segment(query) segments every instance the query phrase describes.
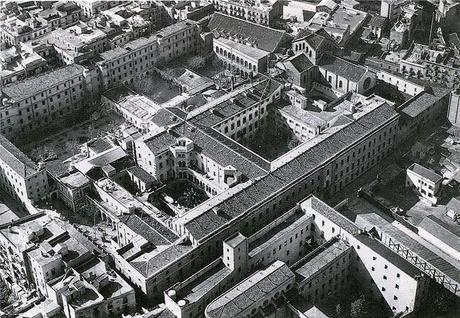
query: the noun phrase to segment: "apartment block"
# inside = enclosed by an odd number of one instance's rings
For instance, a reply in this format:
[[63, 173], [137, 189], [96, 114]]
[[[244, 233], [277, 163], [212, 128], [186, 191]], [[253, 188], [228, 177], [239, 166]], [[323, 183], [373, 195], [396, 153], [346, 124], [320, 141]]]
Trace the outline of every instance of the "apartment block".
[[47, 173], [41, 164], [37, 165], [26, 155], [7, 139], [0, 134], [0, 165], [1, 169], [0, 174], [0, 185], [2, 189], [22, 204], [24, 208], [28, 209], [32, 204], [42, 199], [48, 195], [49, 187]]
[[91, 83], [86, 83], [84, 69], [81, 65], [70, 65], [43, 74], [7, 85], [2, 88], [2, 99], [0, 108], [1, 134], [12, 139], [18, 138], [23, 133], [39, 129], [73, 113], [85, 105], [86, 99], [87, 86]]
[[195, 22], [187, 20], [188, 21], [182, 21], [164, 28], [148, 37], [144, 37], [131, 41], [124, 45], [107, 51], [100, 54], [102, 60], [96, 63], [99, 69], [103, 83], [103, 88], [107, 89], [122, 84], [132, 83], [134, 79], [145, 73], [152, 67], [158, 64], [165, 63], [173, 59], [187, 54], [196, 53], [201, 50], [201, 44], [199, 35], [200, 31], [199, 27]]
[[216, 10], [224, 14], [242, 19], [262, 25], [270, 26], [274, 26], [276, 20], [281, 17], [283, 10], [281, 1], [275, 0], [263, 1], [265, 0], [246, 0], [242, 1], [228, 0], [211, 0]]

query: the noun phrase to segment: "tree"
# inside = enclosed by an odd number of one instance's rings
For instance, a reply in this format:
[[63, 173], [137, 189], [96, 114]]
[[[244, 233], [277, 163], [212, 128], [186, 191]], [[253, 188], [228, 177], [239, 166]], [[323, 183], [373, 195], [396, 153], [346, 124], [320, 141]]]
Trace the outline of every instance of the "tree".
[[153, 85], [151, 77], [140, 74], [138, 74], [133, 80], [132, 87], [138, 92], [142, 94], [144, 94], [148, 93], [152, 86]]
[[288, 144], [288, 149], [291, 150], [295, 148], [299, 145], [300, 145], [300, 141], [293, 135], [292, 137], [291, 135], [291, 139]]
[[0, 309], [6, 307], [9, 303], [11, 292], [3, 281], [0, 278]]
[[72, 138], [67, 141], [65, 146], [68, 151], [72, 154], [72, 156], [76, 154], [77, 153], [79, 149], [78, 150], [79, 145], [78, 141], [74, 138]]
[[362, 294], [360, 297], [351, 303], [350, 317], [354, 318], [360, 318], [367, 317], [367, 309], [366, 300]]
[[340, 303], [336, 305], [336, 317], [339, 318], [344, 318], [349, 316], [343, 306]]
[[201, 202], [206, 199], [205, 195], [201, 192], [197, 191], [194, 187], [188, 187], [184, 192], [182, 196], [178, 199], [178, 203], [183, 206], [187, 208], [192, 208], [199, 204]]
[[196, 56], [192, 56], [187, 59], [186, 63], [189, 68], [193, 70], [197, 70], [203, 68], [206, 64], [206, 58], [200, 55]]

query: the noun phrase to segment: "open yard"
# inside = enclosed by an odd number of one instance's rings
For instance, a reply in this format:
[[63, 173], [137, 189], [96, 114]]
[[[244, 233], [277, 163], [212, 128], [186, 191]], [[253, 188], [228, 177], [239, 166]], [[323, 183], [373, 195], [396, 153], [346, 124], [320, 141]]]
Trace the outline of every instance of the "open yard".
[[179, 88], [172, 83], [164, 79], [156, 72], [150, 72], [149, 74], [136, 81], [133, 85], [133, 87], [137, 92], [145, 95], [156, 103], [161, 104], [166, 102], [181, 94]]
[[78, 152], [80, 145], [90, 140], [90, 139], [102, 136], [109, 132], [115, 132], [118, 127], [124, 122], [123, 118], [117, 114], [111, 111], [105, 111], [104, 115], [100, 115], [97, 119], [90, 119], [84, 122], [63, 130], [53, 135], [47, 137], [40, 142], [27, 144], [22, 146], [22, 150], [34, 160], [38, 161], [42, 161], [47, 158], [52, 159], [70, 157]]
[[268, 116], [265, 124], [248, 140], [242, 142], [243, 145], [268, 160], [272, 161], [292, 149], [299, 144], [298, 139], [287, 129], [276, 124], [276, 122]]
[[174, 215], [179, 214], [185, 210], [191, 209], [205, 201], [209, 198], [206, 192], [190, 181], [182, 179], [172, 181], [160, 189], [149, 198], [149, 200], [154, 206], [170, 215]]

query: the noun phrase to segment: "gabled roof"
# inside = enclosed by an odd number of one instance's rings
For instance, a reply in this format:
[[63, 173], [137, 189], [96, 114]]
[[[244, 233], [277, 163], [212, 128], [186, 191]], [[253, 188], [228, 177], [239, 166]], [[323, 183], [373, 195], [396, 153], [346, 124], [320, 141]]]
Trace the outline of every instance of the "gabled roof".
[[369, 23], [370, 26], [376, 27], [380, 27], [380, 28], [384, 26], [387, 19], [385, 17], [378, 15], [373, 15], [370, 20]]
[[206, 309], [206, 316], [212, 318], [225, 318], [238, 317], [244, 312], [255, 306], [259, 306], [266, 299], [270, 298], [281, 286], [285, 285], [294, 280], [295, 276], [286, 264], [280, 261], [276, 261], [265, 270], [258, 271], [222, 295], [211, 302]]
[[437, 102], [451, 92], [448, 88], [446, 88], [434, 85], [429, 88], [415, 96], [410, 99], [398, 107], [400, 110], [407, 115], [413, 118], [417, 117], [419, 115], [431, 107]]
[[317, 50], [325, 44], [328, 43], [336, 47], [338, 47], [337, 43], [334, 40], [331, 36], [324, 28], [321, 28], [314, 32], [305, 29], [300, 31], [293, 41], [294, 42], [302, 40], [305, 40], [308, 44], [313, 50]]
[[53, 88], [59, 84], [80, 75], [82, 76], [84, 68], [79, 65], [74, 64], [54, 70], [50, 72], [41, 74], [37, 76], [25, 79], [24, 80], [12, 83], [2, 88], [3, 93], [15, 101], [23, 100], [50, 88]]
[[145, 212], [137, 212], [132, 214], [119, 216], [120, 222], [124, 224], [129, 228], [146, 239], [148, 241], [156, 246], [161, 245], [168, 245], [172, 243], [179, 238], [178, 236], [161, 223]]
[[0, 135], [0, 159], [18, 174], [23, 177], [27, 177], [37, 172], [39, 167], [26, 155], [5, 137], [2, 135]]
[[[365, 234], [360, 234], [355, 236], [356, 239], [369, 248], [375, 252], [381, 257], [395, 266], [400, 270], [412, 277], [422, 274], [421, 270], [416, 267], [410, 263], [404, 258], [376, 239], [372, 238]], [[379, 262], [383, 263], [382, 261]]]
[[209, 29], [215, 34], [217, 32], [239, 37], [245, 39], [249, 42], [254, 42], [257, 48], [270, 52], [274, 52], [281, 44], [287, 35], [285, 31], [277, 30], [244, 20], [219, 13], [214, 13], [208, 25]]
[[335, 56], [331, 55], [325, 55], [320, 59], [319, 67], [328, 71], [329, 72], [336, 74], [349, 80], [353, 82], [357, 82], [364, 76], [367, 71], [366, 67], [356, 64]]
[[314, 66], [308, 58], [306, 54], [302, 52], [288, 59], [287, 62], [291, 63], [296, 70], [300, 73]]
[[442, 178], [442, 176], [433, 171], [422, 166], [416, 163], [414, 163], [407, 169], [409, 170], [435, 183], [439, 182]]
[[221, 213], [216, 213], [211, 209], [199, 215], [185, 224], [187, 231], [197, 240], [202, 239], [233, 219], [241, 215], [252, 208], [257, 204], [272, 196], [274, 192], [279, 191], [300, 178], [307, 175], [355, 142], [371, 133], [383, 123], [398, 116], [392, 106], [385, 103], [383, 105], [368, 113], [352, 123], [326, 138], [295, 158], [264, 177], [257, 180], [252, 185], [229, 198], [217, 206]]
[[460, 230], [455, 227], [456, 226], [451, 226], [442, 221], [433, 215], [430, 215], [425, 218], [422, 221], [417, 227], [423, 229], [447, 245], [454, 249], [458, 252], [460, 252]]

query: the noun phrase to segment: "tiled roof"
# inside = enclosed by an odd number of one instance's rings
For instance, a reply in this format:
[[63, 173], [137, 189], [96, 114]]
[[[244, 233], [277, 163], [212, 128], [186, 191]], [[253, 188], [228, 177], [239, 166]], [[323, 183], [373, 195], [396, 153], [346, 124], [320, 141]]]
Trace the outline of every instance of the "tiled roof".
[[333, 222], [346, 231], [351, 234], [354, 235], [358, 234], [360, 231], [359, 227], [355, 225], [355, 224], [340, 213], [335, 210], [329, 206], [325, 203], [314, 196], [311, 196], [311, 208], [325, 217], [329, 220]]
[[237, 217], [250, 209], [258, 203], [271, 197], [273, 193], [286, 187], [291, 183], [304, 176], [308, 175], [320, 165], [326, 162], [339, 153], [361, 138], [369, 134], [373, 131], [381, 124], [398, 115], [391, 106], [387, 104], [383, 105], [370, 112], [317, 144], [286, 164], [282, 166], [273, 172], [258, 180], [246, 189], [239, 192], [226, 200], [218, 206], [220, 213], [216, 214], [213, 210], [209, 210], [185, 224], [185, 226], [191, 235], [198, 240], [212, 233], [220, 227], [232, 219]]
[[298, 72], [302, 72], [312, 67], [313, 65], [310, 61], [305, 53], [301, 53], [294, 56], [287, 60], [297, 69]]
[[139, 179], [147, 183], [156, 181], [155, 177], [150, 174], [139, 166], [135, 165], [127, 169], [127, 170]]
[[151, 258], [147, 259], [141, 256], [137, 259], [135, 259], [130, 262], [133, 267], [140, 273], [145, 277], [149, 277], [170, 263], [176, 260], [192, 249], [192, 245], [172, 245], [155, 254]]
[[[324, 268], [334, 261], [351, 247], [341, 240], [338, 240], [329, 246], [325, 247], [322, 251], [322, 247], [319, 247], [319, 252], [313, 251], [312, 253], [313, 255], [308, 254], [302, 259], [293, 266], [293, 270], [297, 277], [299, 282], [309, 280], [313, 276], [319, 273]], [[329, 242], [325, 244], [329, 244], [333, 242]]]
[[232, 36], [236, 36], [249, 41], [256, 43], [256, 47], [268, 52], [274, 52], [282, 43], [286, 35], [286, 32], [274, 29], [226, 15], [215, 12], [208, 25], [210, 30], [215, 32], [224, 33]]
[[266, 162], [261, 162], [262, 158], [255, 157], [247, 151], [243, 151], [241, 145], [224, 136], [211, 128], [201, 127], [197, 128], [187, 123], [183, 124], [183, 125], [175, 127], [175, 132], [179, 135], [184, 136], [192, 140], [196, 146], [200, 149], [200, 151], [223, 166], [231, 165], [241, 172], [248, 178], [253, 179], [264, 175], [268, 172], [263, 168], [266, 168]]
[[416, 163], [414, 163], [407, 169], [409, 170], [435, 183], [436, 183], [442, 179], [442, 176], [429, 169], [426, 168]]
[[386, 224], [388, 225], [384, 226], [382, 231], [389, 237], [396, 242], [400, 244], [402, 249], [407, 249], [418, 256], [420, 260], [426, 262], [448, 277], [454, 281], [458, 284], [460, 284], [460, 269], [456, 266], [452, 265], [449, 261], [442, 257], [436, 252], [421, 243], [391, 224]]
[[[401, 256], [396, 253], [376, 239], [372, 238], [366, 234], [361, 234], [356, 236], [356, 239], [366, 246], [371, 249], [383, 258], [411, 277], [422, 274], [420, 270], [405, 259]], [[382, 261], [379, 262], [382, 263]]]
[[306, 38], [308, 36], [314, 33], [307, 29], [301, 29], [294, 38], [293, 41], [301, 40]]
[[357, 82], [363, 77], [367, 70], [367, 68], [363, 66], [350, 62], [338, 57], [331, 55], [324, 55], [320, 62], [319, 67], [328, 71], [329, 72], [336, 74], [349, 80], [355, 82]]
[[451, 92], [449, 89], [437, 86], [433, 86], [425, 91], [420, 93], [401, 105], [399, 108], [402, 112], [413, 118], [414, 118], [420, 114], [434, 105], [438, 101]]
[[38, 166], [28, 157], [12, 143], [6, 138], [2, 135], [0, 135], [0, 159], [8, 165], [12, 169], [22, 177], [28, 177], [37, 172]]
[[287, 265], [280, 261], [276, 261], [266, 269], [255, 273], [221, 296], [217, 298], [208, 305], [206, 309], [206, 316], [210, 318], [227, 318], [238, 317], [250, 308], [254, 306], [259, 306], [263, 301], [269, 297], [282, 286], [294, 280], [294, 273], [289, 269]]
[[156, 246], [161, 245], [167, 245], [175, 241], [179, 237], [175, 234], [165, 226], [146, 213], [137, 212], [132, 214], [120, 216], [120, 222], [124, 224], [136, 233], [142, 236], [148, 241]]
[[176, 138], [166, 131], [163, 132], [150, 138], [144, 141], [149, 148], [154, 154], [158, 154], [166, 150], [171, 146], [175, 144], [176, 142]]
[[422, 221], [418, 226], [418, 227], [423, 229], [457, 251], [460, 252], [460, 230], [454, 226], [451, 226], [445, 223], [433, 215], [430, 215], [425, 218]]
[[74, 64], [72, 65], [66, 66], [53, 71], [12, 83], [2, 88], [2, 92], [15, 101], [23, 100], [50, 88], [53, 88], [62, 82], [67, 81], [77, 76], [83, 76], [84, 67]]
[[383, 27], [386, 21], [386, 18], [382, 16], [378, 15], [373, 15], [370, 20], [369, 23], [370, 26], [379, 27]]

